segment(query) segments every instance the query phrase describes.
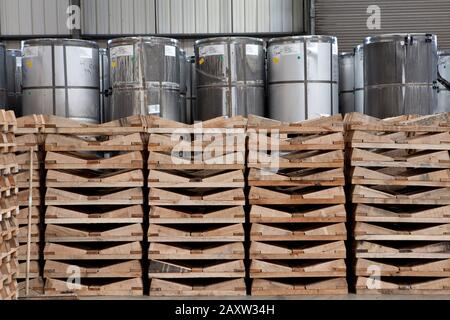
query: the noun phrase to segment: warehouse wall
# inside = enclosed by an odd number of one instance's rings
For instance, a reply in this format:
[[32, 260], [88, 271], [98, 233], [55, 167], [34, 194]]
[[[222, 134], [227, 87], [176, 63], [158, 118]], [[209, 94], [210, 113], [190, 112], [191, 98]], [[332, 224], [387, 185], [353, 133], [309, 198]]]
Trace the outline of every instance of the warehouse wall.
[[[365, 37], [373, 35], [388, 33], [412, 33], [416, 32], [423, 33], [436, 33], [438, 36], [438, 44], [441, 49], [450, 49], [450, 0], [338, 0], [315, 0], [316, 34], [326, 34], [338, 36], [340, 51], [348, 51], [358, 44], [362, 42]], [[380, 29], [369, 29], [367, 25], [367, 21], [371, 14], [367, 13], [367, 8], [372, 5], [377, 5], [380, 9]]]

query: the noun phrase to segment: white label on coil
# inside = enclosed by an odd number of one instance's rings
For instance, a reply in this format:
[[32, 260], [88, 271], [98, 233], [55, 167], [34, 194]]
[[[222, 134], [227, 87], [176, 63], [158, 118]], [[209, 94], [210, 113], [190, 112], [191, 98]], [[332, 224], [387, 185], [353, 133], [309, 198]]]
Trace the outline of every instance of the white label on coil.
[[127, 45], [125, 46], [120, 46], [111, 48], [110, 51], [111, 58], [113, 58], [125, 56], [133, 56], [134, 50], [134, 49], [133, 45]]
[[246, 55], [257, 56], [259, 52], [259, 46], [254, 44], [247, 44], [246, 47]]
[[89, 48], [81, 48], [80, 46], [79, 51], [79, 55], [81, 59], [92, 59], [93, 54], [92, 53], [93, 50]]
[[16, 67], [22, 67], [22, 57], [16, 57]]
[[32, 47], [25, 47], [23, 50], [23, 57], [26, 58], [30, 58], [39, 56], [39, 49], [40, 48], [31, 46]]
[[272, 54], [273, 55], [283, 55], [281, 56], [288, 55], [297, 55], [301, 53], [301, 47], [300, 43], [294, 43], [290, 44], [276, 45], [271, 48]]
[[166, 44], [165, 49], [165, 56], [176, 57], [176, 47], [174, 46], [167, 46]]
[[208, 46], [205, 46], [200, 48], [199, 51], [200, 57], [212, 56], [217, 55], [224, 55], [225, 51], [225, 45], [212, 45]]
[[160, 105], [158, 104], [154, 104], [156, 105], [148, 105], [148, 113], [149, 115], [160, 114]]

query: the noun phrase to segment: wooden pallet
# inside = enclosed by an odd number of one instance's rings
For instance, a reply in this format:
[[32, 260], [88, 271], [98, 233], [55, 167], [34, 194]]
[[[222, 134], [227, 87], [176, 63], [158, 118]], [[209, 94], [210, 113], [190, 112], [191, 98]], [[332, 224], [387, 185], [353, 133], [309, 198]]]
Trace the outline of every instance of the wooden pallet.
[[336, 260], [324, 260], [318, 261], [312, 260], [280, 260], [274, 261], [252, 260], [250, 267], [250, 277], [254, 279], [257, 278], [281, 278], [324, 277], [346, 277], [346, 267], [344, 259], [340, 259]]
[[2, 109], [0, 111], [0, 131], [7, 133], [8, 132], [15, 132], [17, 128], [17, 120], [15, 116], [14, 111], [9, 111]]
[[134, 224], [122, 226], [122, 225], [85, 225], [87, 224], [65, 226], [59, 225], [47, 224], [45, 234], [46, 241], [54, 243], [55, 242], [123, 242], [143, 241], [143, 233], [141, 224]]
[[[39, 251], [40, 251], [38, 242], [31, 242], [30, 245], [30, 259], [33, 260], [39, 260]], [[18, 246], [17, 253], [18, 251], [18, 257], [19, 261], [25, 261], [27, 258], [27, 243], [25, 242], [26, 243], [21, 243]]]
[[273, 204], [285, 205], [296, 204], [345, 204], [345, 195], [343, 187], [326, 187], [304, 186], [297, 186], [295, 187], [251, 187], [249, 193], [249, 198], [250, 204], [268, 205]]
[[89, 169], [93, 170], [106, 169], [143, 169], [143, 162], [142, 153], [137, 151], [138, 152], [130, 152], [109, 157], [104, 157], [97, 155], [99, 154], [72, 152], [65, 152], [61, 153], [51, 152], [46, 152], [45, 165], [46, 169], [61, 169], [65, 170], [70, 169]]
[[251, 227], [250, 236], [253, 241], [331, 241], [346, 240], [347, 235], [345, 223], [324, 224], [277, 224], [265, 224], [253, 223]]
[[17, 252], [19, 244], [17, 238], [6, 239], [2, 237], [0, 237], [0, 259], [3, 259], [13, 255]]
[[355, 246], [355, 254], [357, 258], [389, 259], [450, 259], [450, 242], [442, 242], [438, 241], [434, 242], [428, 241], [413, 242], [409, 241], [382, 242], [366, 241], [356, 241]]
[[46, 243], [44, 253], [45, 260], [128, 260], [132, 259], [137, 260], [142, 258], [142, 250], [140, 242], [124, 243], [97, 243], [67, 244]]
[[296, 206], [266, 206], [252, 205], [250, 213], [250, 223], [300, 223], [323, 222], [327, 223], [330, 222], [346, 222], [346, 211], [343, 204], [324, 206], [319, 205], [295, 207]]
[[373, 223], [357, 222], [354, 228], [355, 240], [381, 241], [450, 241], [450, 224], [424, 224], [426, 225], [416, 224], [409, 225], [401, 224], [402, 225], [393, 224]]
[[[28, 239], [28, 227], [27, 225], [23, 225], [18, 228], [17, 238], [18, 238], [19, 243], [26, 243]], [[32, 223], [31, 228], [31, 242], [35, 243], [39, 242], [39, 238], [40, 232], [38, 225]]]
[[3, 239], [3, 241], [12, 239], [18, 236], [19, 230], [17, 223], [14, 218], [12, 219], [5, 219], [0, 222], [0, 239]]
[[192, 207], [169, 207], [151, 206], [150, 211], [150, 219], [152, 223], [161, 224], [192, 224], [203, 223], [212, 224], [235, 223], [245, 223], [245, 214], [243, 206], [223, 207], [212, 207], [208, 206], [202, 207], [198, 206]]
[[202, 278], [240, 278], [245, 277], [245, 266], [243, 260], [222, 261], [202, 260], [189, 261], [185, 260], [181, 261], [165, 260], [150, 260], [149, 269], [149, 278], [166, 279], [172, 279], [193, 278], [197, 279]]
[[206, 188], [176, 189], [171, 189], [169, 190], [151, 187], [149, 194], [149, 205], [166, 206], [203, 206], [207, 205], [216, 206], [240, 206], [245, 205], [245, 196], [242, 188], [220, 189], [214, 188]]
[[142, 267], [140, 261], [136, 260], [124, 261], [125, 262], [109, 261], [89, 261], [81, 260], [76, 262], [72, 261], [70, 263], [51, 260], [46, 260], [44, 270], [44, 277], [56, 279], [64, 279], [69, 278], [72, 274], [72, 270], [77, 267], [77, 272], [81, 278], [137, 278], [142, 276]]
[[150, 151], [149, 155], [148, 164], [148, 169], [175, 170], [182, 170], [180, 169], [189, 170], [243, 170], [245, 167], [245, 152], [230, 152], [219, 155], [214, 154], [214, 156], [210, 155], [206, 156], [202, 155], [181, 154], [177, 153], [173, 154], [162, 152]]
[[[35, 260], [31, 260], [29, 266], [30, 266], [29, 277], [30, 279], [34, 279], [39, 277], [39, 273], [40, 269], [39, 267], [39, 263], [36, 258]], [[27, 262], [25, 261], [20, 261], [19, 266], [19, 270], [17, 274], [17, 279], [26, 279], [27, 269]]]
[[19, 166], [17, 162], [16, 157], [14, 154], [0, 154], [0, 174], [2, 175], [6, 175], [16, 173], [19, 171]]
[[344, 172], [343, 168], [321, 169], [323, 168], [301, 169], [297, 168], [293, 169], [285, 169], [274, 171], [263, 169], [251, 168], [248, 176], [249, 186], [297, 186], [304, 185], [327, 186], [344, 186], [345, 182]]
[[16, 141], [14, 133], [0, 133], [0, 153], [12, 153], [16, 152]]
[[248, 162], [248, 167], [252, 168], [267, 169], [291, 168], [295, 169], [302, 168], [339, 168], [344, 166], [344, 154], [342, 150], [316, 150], [312, 149], [310, 150], [304, 150], [300, 151], [271, 153], [270, 155], [263, 151], [257, 150], [249, 151]]
[[429, 279], [413, 278], [399, 277], [395, 278], [393, 277], [377, 279], [374, 279], [366, 277], [357, 277], [356, 290], [357, 294], [394, 294], [401, 295], [405, 294], [420, 295], [446, 295], [450, 294], [450, 278], [434, 278]]
[[252, 282], [251, 292], [252, 296], [278, 296], [323, 295], [343, 295], [348, 293], [347, 280], [343, 277], [340, 278], [320, 279], [310, 278], [282, 279], [254, 279]]
[[249, 253], [250, 255], [250, 259], [265, 260], [282, 260], [325, 259], [346, 259], [346, 249], [344, 241], [316, 242], [318, 243], [302, 242], [264, 242], [252, 241], [250, 247]]
[[355, 221], [362, 222], [381, 222], [404, 223], [450, 223], [450, 205], [434, 206], [421, 206], [417, 205], [409, 206], [385, 206], [387, 205], [380, 206], [361, 204], [357, 204], [354, 210]]
[[[17, 187], [21, 189], [28, 188], [30, 187], [30, 177], [29, 179], [30, 174], [29, 171], [20, 171], [20, 172], [8, 177], [14, 180]], [[39, 171], [37, 170], [33, 170], [32, 174], [31, 185], [34, 188], [39, 188], [40, 184], [40, 180]]]
[[89, 192], [83, 191], [86, 193], [81, 194], [82, 190], [78, 189], [74, 191], [68, 191], [61, 189], [47, 188], [45, 199], [46, 201], [46, 205], [58, 206], [79, 205], [141, 205], [143, 200], [142, 189], [140, 188], [136, 188], [121, 190], [123, 189], [95, 189], [94, 192]]
[[113, 188], [130, 187], [130, 188], [137, 187], [144, 187], [144, 180], [142, 170], [135, 170], [129, 171], [125, 170], [100, 172], [92, 170], [68, 170], [64, 171], [52, 170], [48, 170], [46, 180], [46, 187], [57, 188], [105, 188], [109, 187]]
[[207, 297], [216, 296], [246, 296], [246, 287], [244, 279], [240, 277], [240, 279], [179, 279], [175, 280], [157, 279], [151, 279], [150, 288], [150, 297], [182, 297], [203, 296]]
[[244, 246], [242, 242], [228, 243], [189, 243], [171, 244], [151, 242], [149, 245], [149, 251], [148, 258], [151, 260], [167, 260], [171, 259], [176, 260], [229, 260], [244, 259], [245, 254], [244, 250]]
[[357, 259], [355, 268], [357, 276], [370, 277], [374, 275], [374, 268], [376, 268], [377, 275], [383, 277], [450, 277], [450, 259], [436, 260], [412, 259], [394, 260], [384, 259], [380, 260], [368, 259], [361, 259]]
[[143, 295], [143, 287], [142, 280], [139, 278], [128, 279], [124, 280], [120, 278], [118, 279], [93, 279], [89, 278], [81, 279], [81, 283], [78, 288], [68, 287], [68, 282], [51, 278], [47, 278], [45, 285], [45, 295], [65, 294], [70, 293], [80, 296], [139, 296]]
[[244, 174], [242, 170], [176, 170], [170, 171], [154, 170], [150, 170], [148, 178], [148, 181], [151, 187], [160, 188], [243, 188], [245, 184]]
[[[21, 207], [28, 207], [29, 205], [29, 189], [19, 189], [19, 193], [18, 191], [17, 196], [18, 205]], [[40, 194], [39, 189], [35, 188], [32, 188], [32, 206], [39, 206], [41, 203], [41, 198]]]
[[236, 224], [221, 226], [223, 225], [202, 225], [204, 224], [193, 225], [167, 226], [150, 223], [148, 234], [148, 241], [161, 243], [168, 242], [244, 242], [244, 229], [242, 224]]
[[92, 208], [93, 207], [85, 208], [84, 212], [81, 207], [76, 209], [77, 210], [68, 209], [64, 207], [48, 206], [46, 212], [45, 219], [45, 223], [54, 225], [61, 224], [67, 225], [76, 224], [113, 224], [136, 223], [143, 223], [143, 218], [144, 214], [142, 206], [138, 205], [128, 206], [121, 208], [112, 208], [104, 207], [100, 208], [96, 207]]

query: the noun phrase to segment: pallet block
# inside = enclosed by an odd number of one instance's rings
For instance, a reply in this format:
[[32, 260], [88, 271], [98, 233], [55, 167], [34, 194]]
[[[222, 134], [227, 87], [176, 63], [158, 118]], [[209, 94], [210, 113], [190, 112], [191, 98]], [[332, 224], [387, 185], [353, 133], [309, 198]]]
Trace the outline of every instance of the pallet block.
[[89, 211], [79, 211], [82, 209], [73, 210], [62, 207], [48, 206], [46, 211], [45, 220], [46, 224], [63, 224], [67, 225], [74, 224], [110, 224], [143, 223], [143, 217], [144, 215], [142, 206], [138, 205], [128, 206], [123, 208], [115, 209], [106, 208], [106, 212], [99, 208], [89, 208]]
[[378, 206], [362, 204], [357, 204], [354, 211], [355, 221], [362, 222], [381, 222], [404, 223], [450, 223], [450, 205], [436, 206], [420, 206], [416, 205], [410, 206]]
[[346, 230], [345, 223], [323, 224], [289, 224], [285, 225], [271, 224], [270, 225], [266, 224], [253, 223], [251, 227], [250, 236], [253, 241], [323, 241], [342, 240], [346, 240]]
[[16, 157], [14, 154], [10, 153], [8, 154], [0, 154], [0, 174], [5, 175], [17, 173], [19, 170], [19, 166], [17, 162]]
[[164, 261], [160, 260], [150, 260], [149, 271], [149, 278], [166, 279], [195, 278], [195, 279], [204, 278], [236, 278], [245, 277], [245, 266], [243, 260], [225, 261], [227, 262], [219, 261], [213, 261], [209, 260], [203, 261], [199, 260], [195, 261], [174, 261], [168, 260]]
[[412, 278], [412, 279], [404, 277], [396, 278], [391, 277], [387, 278], [376, 279], [365, 277], [358, 277], [357, 279], [356, 288], [357, 294], [396, 294], [400, 295], [404, 294], [421, 295], [448, 295], [450, 292], [450, 278], [434, 278], [424, 280], [420, 278], [416, 279]]
[[170, 244], [151, 242], [149, 245], [149, 251], [148, 258], [151, 260], [167, 260], [171, 259], [176, 260], [227, 260], [244, 259], [245, 255], [243, 243], [239, 242], [222, 244], [224, 243], [188, 243]]
[[242, 188], [222, 189], [198, 188], [177, 190], [170, 189], [170, 191], [163, 189], [150, 187], [149, 196], [149, 205], [168, 206], [176, 205], [181, 206], [200, 206], [209, 205], [222, 206], [226, 205], [233, 206], [241, 206], [245, 205], [245, 196]]
[[235, 224], [223, 226], [219, 225], [201, 225], [203, 224], [196, 225], [194, 230], [192, 229], [193, 225], [186, 225], [171, 227], [150, 223], [148, 234], [148, 241], [153, 242], [244, 242], [244, 229], [242, 224]]
[[211, 207], [206, 206], [204, 207], [169, 207], [151, 206], [150, 211], [150, 219], [151, 223], [160, 224], [195, 224], [199, 223], [212, 224], [235, 223], [245, 223], [245, 214], [243, 206], [237, 206], [221, 208]]
[[19, 244], [17, 239], [16, 237], [14, 238], [8, 239], [0, 238], [0, 259], [4, 259], [15, 254], [18, 249]]
[[143, 200], [142, 189], [140, 188], [136, 188], [121, 190], [111, 189], [95, 189], [95, 192], [91, 194], [79, 194], [81, 190], [77, 189], [73, 192], [60, 189], [51, 188], [47, 188], [45, 199], [46, 201], [46, 205], [58, 206], [77, 205], [141, 205]]
[[2, 109], [0, 111], [0, 131], [3, 132], [15, 132], [17, 129], [17, 120], [15, 116], [14, 111], [10, 110], [9, 111]]
[[438, 260], [426, 260], [422, 259], [401, 261], [397, 260], [390, 260], [384, 259], [380, 261], [375, 261], [371, 259], [357, 259], [355, 268], [357, 276], [369, 277], [373, 275], [375, 267], [378, 275], [384, 277], [450, 277], [450, 259]]
[[308, 278], [284, 279], [275, 279], [271, 280], [263, 279], [255, 279], [252, 281], [251, 294], [253, 296], [284, 296], [307, 295], [343, 295], [348, 293], [347, 280], [343, 277], [341, 278], [322, 279]]
[[83, 154], [75, 152], [60, 153], [52, 152], [46, 152], [45, 165], [46, 169], [60, 169], [64, 170], [71, 169], [89, 169], [93, 170], [106, 169], [143, 169], [143, 158], [141, 152], [132, 152], [111, 156], [113, 157], [103, 157], [96, 154]]
[[[66, 226], [47, 224], [45, 234], [46, 241], [51, 242], [99, 242], [142, 241], [143, 239], [143, 233], [141, 224], [134, 224], [122, 226], [111, 225], [85, 225], [65, 227]], [[96, 226], [96, 228], [92, 227]]]
[[450, 224], [425, 224], [427, 225], [415, 224], [411, 225], [379, 224], [361, 222], [357, 222], [354, 229], [355, 239], [360, 240], [377, 241], [381, 240], [390, 241], [450, 241]]
[[273, 204], [281, 204], [285, 205], [294, 204], [345, 204], [345, 195], [343, 187], [320, 187], [298, 186], [296, 187], [250, 187], [249, 198], [250, 204], [268, 205]]
[[290, 223], [333, 222], [346, 222], [346, 210], [343, 204], [337, 204], [339, 205], [321, 206], [304, 206], [300, 207], [278, 206], [266, 206], [252, 205], [250, 212], [250, 223]]
[[70, 293], [80, 296], [141, 296], [143, 293], [143, 287], [142, 280], [139, 278], [128, 279], [124, 280], [120, 279], [92, 279], [97, 280], [92, 283], [90, 282], [91, 278], [81, 279], [81, 284], [75, 287], [74, 284], [68, 283], [65, 281], [49, 278], [47, 278], [45, 285], [45, 295], [65, 294]]
[[254, 279], [257, 278], [276, 278], [321, 277], [346, 277], [346, 265], [344, 259], [340, 259], [336, 260], [324, 260], [318, 261], [312, 260], [296, 260], [282, 261], [284, 260], [274, 261], [252, 260], [250, 267], [250, 277]]
[[346, 259], [346, 249], [344, 241], [319, 242], [315, 243], [303, 242], [281, 242], [271, 243], [252, 241], [250, 247], [250, 259], [263, 260], [274, 260], [315, 259]]
[[47, 260], [119, 260], [142, 259], [142, 250], [140, 242], [124, 243], [98, 243], [68, 244], [46, 243], [44, 251], [44, 258]]
[[142, 276], [142, 269], [140, 261], [136, 260], [124, 261], [125, 262], [109, 261], [85, 261], [83, 260], [75, 262], [72, 261], [69, 263], [51, 260], [46, 260], [44, 270], [44, 276], [48, 278], [59, 279], [57, 278], [66, 279], [73, 275], [73, 267], [77, 267], [77, 272], [81, 278], [137, 278]]
[[183, 279], [177, 280], [173, 280], [151, 279], [150, 288], [150, 297], [182, 297], [203, 296], [207, 297], [216, 296], [246, 296], [246, 287], [244, 279], [240, 277], [240, 279], [194, 279], [196, 280], [188, 279], [187, 281]]
[[46, 186], [53, 188], [105, 188], [109, 187], [113, 188], [124, 187], [144, 187], [144, 180], [142, 170], [122, 171], [112, 171], [102, 172], [86, 170], [59, 171], [55, 170], [48, 170], [46, 180]]
[[356, 241], [355, 246], [356, 258], [393, 259], [446, 259], [450, 258], [450, 242], [438, 242], [440, 241], [433, 242], [427, 241], [413, 242], [409, 241], [383, 242], [382, 243], [370, 241]]
[[149, 183], [152, 187], [161, 188], [243, 188], [245, 184], [244, 174], [242, 170], [235, 170], [231, 171], [225, 170], [222, 171], [218, 170], [180, 170], [172, 171], [150, 170], [148, 178]]

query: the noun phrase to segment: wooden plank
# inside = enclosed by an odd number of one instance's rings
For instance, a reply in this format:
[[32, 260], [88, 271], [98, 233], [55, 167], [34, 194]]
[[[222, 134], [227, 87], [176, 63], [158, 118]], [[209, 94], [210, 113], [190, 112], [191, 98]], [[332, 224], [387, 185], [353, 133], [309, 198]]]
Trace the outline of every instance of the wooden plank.
[[[22, 171], [18, 173], [17, 173], [12, 176], [9, 176], [9, 180], [13, 179], [14, 181], [15, 179], [15, 185], [19, 188], [26, 188], [30, 187], [30, 177], [29, 171]], [[39, 188], [40, 184], [40, 180], [39, 171], [37, 170], [33, 170], [32, 175], [32, 179], [31, 186], [35, 188]]]
[[220, 188], [243, 188], [245, 184], [244, 174], [242, 170], [225, 171], [207, 170], [194, 170], [190, 171], [184, 170], [168, 171], [154, 170], [150, 170], [148, 178], [149, 183], [152, 187], [161, 188]]
[[179, 224], [181, 223], [186, 224], [207, 223], [212, 224], [235, 223], [245, 223], [245, 213], [242, 206], [215, 209], [214, 207], [174, 208], [170, 208], [155, 206], [151, 206], [150, 211], [150, 219], [152, 223], [161, 224]]
[[215, 170], [241, 170], [245, 168], [245, 152], [231, 152], [224, 155], [220, 155], [216, 157], [203, 158], [203, 156], [194, 157], [183, 157], [176, 154], [172, 154], [150, 151], [148, 162], [149, 169], [164, 169], [168, 170], [187, 169], [200, 170], [204, 169]]
[[396, 241], [400, 240], [405, 241], [450, 241], [450, 224], [426, 225], [425, 227], [420, 225], [409, 226], [404, 228], [393, 225], [386, 224], [380, 225], [361, 222], [357, 222], [355, 226], [354, 232], [356, 240], [389, 240]]
[[44, 253], [44, 258], [47, 260], [125, 260], [136, 259], [138, 260], [142, 258], [142, 250], [140, 242], [133, 242], [131, 243], [120, 244], [110, 243], [95, 243], [95, 245], [89, 244], [77, 245], [71, 244], [66, 244], [46, 243]]
[[247, 129], [258, 130], [277, 129], [284, 133], [297, 132], [313, 133], [322, 132], [343, 132], [343, 122], [342, 115], [335, 115], [327, 117], [323, 117], [296, 122], [292, 123], [279, 121], [254, 115], [249, 115], [248, 118]]
[[344, 241], [334, 241], [317, 244], [301, 243], [301, 244], [285, 242], [277, 242], [276, 244], [252, 241], [250, 247], [250, 259], [282, 260], [295, 259], [342, 259], [346, 258], [346, 250]]
[[93, 137], [85, 138], [81, 138], [77, 136], [52, 134], [47, 134], [45, 142], [45, 150], [54, 152], [69, 151], [129, 151], [143, 151], [143, 144], [141, 136], [138, 132], [130, 135], [118, 135], [109, 137], [109, 140], [103, 141], [98, 141]]
[[272, 207], [253, 205], [250, 211], [250, 223], [290, 223], [313, 222], [346, 222], [346, 211], [344, 205], [318, 206], [288, 207]]
[[250, 188], [249, 197], [250, 204], [259, 204], [261, 205], [268, 204], [341, 204], [345, 203], [345, 195], [343, 187], [323, 187], [319, 188], [315, 187], [305, 187], [302, 186], [298, 187], [271, 187], [273, 188], [253, 187]]
[[161, 206], [166, 205], [196, 206], [211, 205], [222, 206], [226, 205], [235, 206], [240, 206], [245, 205], [245, 196], [242, 188], [224, 189], [210, 189], [206, 188], [200, 189], [198, 188], [190, 190], [183, 189], [181, 190], [176, 189], [174, 190], [168, 191], [164, 189], [155, 188], [151, 187], [149, 194], [149, 204]]
[[54, 279], [63, 278], [69, 278], [72, 274], [73, 267], [77, 267], [79, 271], [80, 278], [137, 278], [142, 276], [142, 267], [139, 260], [134, 260], [122, 262], [106, 262], [98, 261], [95, 263], [90, 262], [86, 263], [82, 261], [68, 263], [50, 260], [46, 260], [44, 270], [45, 277]]
[[101, 281], [100, 284], [92, 283], [84, 284], [83, 278], [79, 287], [75, 289], [69, 288], [66, 281], [49, 278], [47, 278], [45, 286], [45, 294], [51, 294], [49, 295], [60, 294], [73, 293], [79, 296], [141, 296], [143, 293], [143, 288], [142, 279], [138, 278], [123, 280], [111, 280]]
[[376, 261], [365, 259], [357, 259], [355, 268], [357, 276], [361, 276], [368, 277], [373, 276], [373, 271], [376, 267], [378, 276], [387, 277], [450, 277], [450, 259], [440, 260], [434, 261], [436, 260], [408, 260], [408, 263], [401, 263], [390, 260], [383, 260], [383, 262]]
[[90, 195], [82, 194], [75, 192], [71, 192], [60, 189], [51, 188], [47, 188], [45, 200], [46, 200], [46, 205], [58, 206], [77, 205], [111, 205], [115, 204], [120, 205], [141, 205], [143, 200], [142, 189], [140, 188], [127, 189], [119, 191], [95, 189], [96, 192]]
[[391, 259], [446, 259], [450, 258], [450, 242], [424, 242], [414, 243], [406, 242], [385, 243], [381, 244], [368, 241], [356, 241], [355, 246], [356, 258]]
[[232, 242], [244, 242], [244, 229], [242, 224], [235, 224], [226, 226], [202, 225], [198, 225], [196, 231], [191, 231], [190, 225], [170, 227], [150, 223], [148, 234], [148, 241], [153, 242]]
[[237, 243], [221, 243], [217, 244], [211, 243], [201, 243], [194, 245], [188, 243], [174, 244], [157, 243], [151, 242], [149, 246], [149, 252], [148, 259], [164, 260], [168, 259], [179, 260], [225, 260], [244, 259], [245, 254], [243, 243], [235, 242]]
[[106, 212], [100, 211], [95, 207], [93, 211], [87, 212], [81, 212], [60, 207], [50, 206], [47, 207], [45, 217], [45, 223], [54, 225], [59, 224], [63, 224], [67, 225], [72, 224], [110, 224], [133, 223], [143, 223], [143, 217], [144, 215], [142, 206], [138, 205], [121, 208], [105, 211]]
[[273, 170], [262, 170], [254, 168], [251, 168], [249, 172], [248, 178], [250, 186], [293, 186], [304, 185], [337, 186], [343, 186], [345, 182], [344, 172], [343, 168], [323, 170], [324, 169], [307, 169], [281, 170], [277, 171]]
[[448, 205], [433, 207], [414, 206], [409, 208], [404, 206], [399, 208], [397, 207], [389, 208], [391, 207], [379, 207], [363, 204], [357, 204], [354, 212], [355, 220], [361, 222], [394, 222], [398, 223], [402, 222], [407, 223], [450, 223], [450, 206]]
[[82, 225], [82, 227], [76, 227], [72, 226], [68, 227], [57, 225], [47, 224], [45, 234], [46, 241], [53, 242], [106, 242], [129, 241], [129, 242], [136, 241], [143, 241], [143, 233], [141, 224], [135, 224], [117, 227], [116, 225], [106, 225], [109, 227], [107, 228], [100, 224], [100, 228], [94, 228], [87, 225]]
[[252, 260], [250, 267], [250, 278], [290, 278], [313, 277], [346, 277], [346, 267], [344, 259], [339, 259], [337, 260], [331, 260], [319, 261], [321, 262], [307, 260], [295, 261], [281, 261], [271, 262], [273, 261]]
[[345, 278], [337, 278], [322, 280], [311, 280], [303, 278], [299, 278], [288, 281], [257, 279], [253, 280], [252, 284], [251, 293], [252, 296], [284, 296], [307, 295], [343, 295], [348, 293], [347, 283]]
[[358, 277], [356, 286], [357, 294], [403, 294], [426, 295], [430, 294], [441, 295], [448, 295], [450, 292], [449, 285], [450, 287], [450, 278], [446, 278], [427, 280], [405, 281], [403, 277], [399, 280], [394, 278], [381, 278], [381, 280], [375, 280], [365, 277]]
[[246, 287], [244, 279], [224, 279], [208, 281], [208, 279], [197, 279], [205, 282], [196, 281], [191, 283], [173, 280], [152, 279], [150, 285], [150, 297], [154, 296], [157, 297], [178, 297], [182, 296], [186, 297], [199, 296], [204, 296], [208, 297], [215, 296], [246, 296]]
[[245, 277], [245, 266], [243, 260], [238, 260], [222, 262], [208, 260], [201, 263], [191, 263], [190, 261], [174, 262], [175, 261], [150, 260], [149, 271], [149, 277], [152, 278], [164, 279], [201, 278], [234, 278]]
[[144, 187], [144, 181], [142, 170], [122, 171], [109, 171], [105, 172], [81, 170], [75, 171], [64, 171], [48, 170], [46, 180], [46, 186], [54, 188], [85, 188], [128, 187]]
[[345, 223], [326, 224], [316, 225], [304, 224], [278, 225], [270, 225], [254, 223], [251, 225], [250, 237], [252, 241], [322, 241], [345, 240], [347, 239]]

